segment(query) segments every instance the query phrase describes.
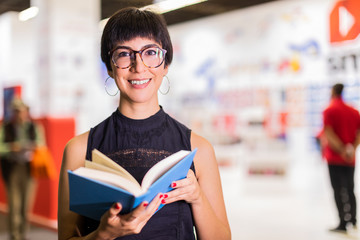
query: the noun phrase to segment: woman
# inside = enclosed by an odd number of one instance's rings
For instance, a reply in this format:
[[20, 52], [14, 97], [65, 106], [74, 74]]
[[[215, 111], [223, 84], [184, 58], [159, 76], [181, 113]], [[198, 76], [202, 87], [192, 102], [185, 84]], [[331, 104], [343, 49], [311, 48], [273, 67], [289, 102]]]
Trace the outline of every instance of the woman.
[[[223, 198], [218, 167], [212, 146], [204, 139], [165, 113], [158, 101], [158, 90], [172, 60], [172, 46], [166, 24], [161, 16], [150, 11], [133, 8], [127, 8], [119, 11], [110, 18], [104, 29], [101, 42], [101, 57], [107, 68], [109, 76], [114, 79], [120, 92], [119, 106], [111, 116], [89, 131], [70, 140], [65, 149], [60, 177], [59, 194], [58, 229], [60, 240], [69, 239], [194, 239], [196, 234], [199, 239], [230, 239], [231, 235]], [[91, 152], [94, 148], [98, 149], [130, 172], [140, 182], [148, 169], [158, 161], [181, 149], [188, 150], [198, 148], [193, 165], [184, 179], [172, 183], [173, 190], [164, 194], [160, 193], [149, 203], [145, 202], [128, 214], [120, 215], [122, 207], [120, 203], [115, 203], [102, 217], [99, 223], [76, 214], [69, 210], [69, 195], [67, 170], [73, 170], [84, 165], [85, 159], [91, 159]], [[156, 212], [161, 203], [166, 205]]]

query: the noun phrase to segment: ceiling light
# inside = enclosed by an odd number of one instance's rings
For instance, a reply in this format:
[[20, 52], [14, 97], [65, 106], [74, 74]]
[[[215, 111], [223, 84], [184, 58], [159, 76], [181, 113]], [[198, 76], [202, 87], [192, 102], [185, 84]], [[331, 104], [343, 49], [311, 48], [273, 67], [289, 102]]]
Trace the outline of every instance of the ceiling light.
[[30, 19], [35, 17], [38, 13], [39, 12], [39, 8], [37, 7], [31, 7], [29, 8], [24, 10], [19, 13], [18, 17], [20, 21], [26, 21]]
[[168, 12], [181, 8], [192, 5], [197, 4], [208, 0], [181, 0], [183, 1], [177, 0], [165, 0], [163, 1], [157, 2], [151, 5], [146, 6], [143, 8], [150, 8], [157, 12], [161, 14], [164, 13]]

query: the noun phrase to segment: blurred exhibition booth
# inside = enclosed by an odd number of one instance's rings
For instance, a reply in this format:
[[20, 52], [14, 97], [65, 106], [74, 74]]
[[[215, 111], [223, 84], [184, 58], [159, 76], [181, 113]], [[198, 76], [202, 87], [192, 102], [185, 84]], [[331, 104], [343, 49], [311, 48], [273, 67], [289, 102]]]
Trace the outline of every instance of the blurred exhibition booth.
[[[286, 177], [293, 163], [322, 160], [315, 139], [322, 126], [322, 111], [330, 99], [330, 86], [338, 81], [345, 84], [344, 99], [360, 109], [360, 2], [356, 0], [282, 0], [175, 25], [169, 26], [174, 48], [174, 60], [169, 70], [170, 92], [166, 95], [160, 95], [160, 102], [166, 111], [209, 140], [215, 147], [217, 158], [222, 169], [236, 169], [248, 176], [273, 176]], [[1, 87], [5, 90], [0, 92], [0, 114], [6, 109], [6, 90], [19, 95], [30, 105], [31, 115], [45, 124], [48, 144], [54, 156], [55, 165], [60, 168], [63, 148], [70, 137], [85, 131], [105, 118], [117, 108], [118, 96], [112, 97], [105, 93], [104, 83], [108, 75], [100, 59], [100, 38], [103, 25], [100, 21], [99, 0], [35, 0], [32, 5], [38, 7], [38, 15], [25, 21], [19, 19], [19, 13], [10, 12], [0, 15], [0, 75]], [[31, 215], [31, 221], [56, 229], [57, 193], [57, 179], [39, 181]], [[2, 183], [0, 181], [0, 211], [6, 211], [6, 202]]]

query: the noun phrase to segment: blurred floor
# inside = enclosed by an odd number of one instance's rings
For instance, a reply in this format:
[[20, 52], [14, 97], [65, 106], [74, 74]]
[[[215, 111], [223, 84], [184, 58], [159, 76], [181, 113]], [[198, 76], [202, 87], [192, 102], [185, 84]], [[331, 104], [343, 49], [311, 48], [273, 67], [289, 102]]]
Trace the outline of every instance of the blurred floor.
[[[360, 230], [349, 229], [348, 234], [334, 233], [329, 231], [329, 229], [335, 227], [338, 222], [337, 214], [328, 177], [327, 166], [321, 159], [315, 158], [310, 159], [302, 159], [298, 162], [290, 163], [286, 175], [282, 176], [270, 175], [249, 175], [246, 170], [246, 166], [225, 167], [221, 168], [221, 173], [224, 193], [233, 239], [238, 240], [244, 239], [249, 240], [327, 240], [360, 239]], [[357, 200], [360, 185], [358, 179], [358, 170], [357, 168], [355, 181]]]
[[[234, 240], [310, 240], [327, 240], [360, 239], [360, 230], [351, 230], [347, 235], [329, 232], [328, 229], [334, 227], [337, 223], [336, 211], [328, 178], [326, 165], [318, 159], [309, 159], [303, 162], [290, 164], [286, 175], [282, 176], [266, 175], [248, 175], [245, 166], [240, 164], [220, 168], [224, 193], [230, 223]], [[38, 227], [32, 225], [28, 240], [54, 240], [58, 238], [56, 232]], [[6, 228], [6, 219], [4, 214], [0, 214], [0, 240], [7, 240]], [[356, 184], [356, 189], [360, 188], [360, 184]]]
[[[53, 230], [46, 229], [42, 227], [31, 225], [28, 237], [29, 240], [56, 240], [57, 238], [57, 232]], [[0, 214], [0, 240], [8, 240], [8, 233], [6, 228], [7, 226], [7, 219], [5, 214], [1, 213]]]

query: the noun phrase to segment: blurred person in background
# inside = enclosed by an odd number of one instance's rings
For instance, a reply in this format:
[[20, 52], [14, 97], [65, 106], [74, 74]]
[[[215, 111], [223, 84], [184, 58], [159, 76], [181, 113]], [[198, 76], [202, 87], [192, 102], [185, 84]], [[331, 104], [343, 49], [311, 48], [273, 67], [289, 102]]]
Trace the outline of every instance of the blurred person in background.
[[[109, 75], [115, 82], [120, 92], [119, 106], [112, 115], [89, 131], [70, 140], [64, 151], [59, 187], [58, 230], [60, 240], [71, 239], [167, 239], [189, 240], [195, 239], [194, 226], [198, 239], [215, 240], [230, 239], [231, 235], [223, 197], [219, 171], [213, 148], [210, 143], [168, 115], [159, 104], [158, 92], [172, 59], [173, 49], [165, 21], [162, 16], [148, 10], [133, 8], [126, 8], [115, 13], [108, 21], [103, 32], [101, 44], [101, 56]], [[121, 203], [115, 203], [102, 217], [100, 222], [88, 219], [69, 210], [69, 191], [67, 170], [74, 170], [85, 165], [85, 159], [91, 160], [91, 152], [95, 147], [127, 170], [140, 182], [145, 174], [155, 163], [177, 151], [198, 149], [194, 159], [194, 165], [189, 171], [187, 177], [172, 184], [173, 190], [165, 194], [159, 194], [150, 203], [144, 202], [129, 214], [119, 215], [122, 208]], [[156, 212], [161, 203], [166, 205]]]
[[354, 192], [354, 183], [355, 161], [356, 148], [359, 144], [360, 138], [360, 116], [358, 111], [344, 102], [342, 96], [344, 85], [339, 82], [332, 87], [330, 104], [327, 107], [323, 112], [323, 121], [324, 129], [323, 133], [326, 138], [326, 143], [323, 154], [328, 164], [330, 180], [333, 189], [335, 200], [340, 222], [338, 226], [330, 231], [346, 233], [348, 223], [352, 224], [355, 228], [357, 223], [356, 212], [356, 200]]
[[10, 240], [22, 240], [26, 239], [26, 234], [28, 227], [27, 214], [32, 185], [32, 178], [30, 172], [30, 162], [32, 158], [32, 154], [36, 147], [44, 144], [44, 138], [42, 128], [31, 120], [28, 107], [20, 98], [15, 98], [11, 103], [11, 119], [3, 123], [0, 129], [0, 159], [2, 174], [5, 184], [8, 203], [8, 221]]

